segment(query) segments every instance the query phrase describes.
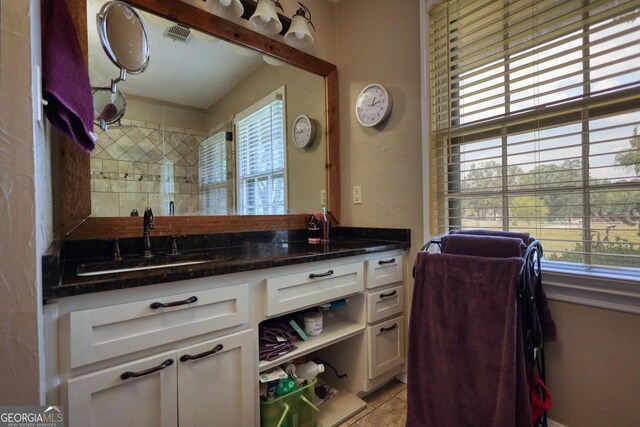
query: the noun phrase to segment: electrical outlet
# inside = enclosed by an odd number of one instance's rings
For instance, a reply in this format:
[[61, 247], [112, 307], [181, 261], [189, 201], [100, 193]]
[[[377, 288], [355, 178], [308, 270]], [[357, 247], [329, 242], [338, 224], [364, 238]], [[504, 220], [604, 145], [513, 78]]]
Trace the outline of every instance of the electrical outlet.
[[353, 204], [361, 204], [362, 202], [362, 197], [361, 186], [354, 186], [353, 189]]
[[326, 197], [326, 190], [322, 189], [320, 192], [320, 203], [322, 206], [326, 206], [327, 202]]

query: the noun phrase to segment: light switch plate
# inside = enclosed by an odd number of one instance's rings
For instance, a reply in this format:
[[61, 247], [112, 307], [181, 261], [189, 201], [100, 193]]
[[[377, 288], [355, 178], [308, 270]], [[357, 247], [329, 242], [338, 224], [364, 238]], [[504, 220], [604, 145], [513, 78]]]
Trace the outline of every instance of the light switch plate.
[[361, 186], [354, 186], [353, 189], [353, 204], [361, 204], [362, 202], [362, 197]]
[[326, 206], [326, 190], [322, 189], [320, 193], [320, 203], [322, 206]]

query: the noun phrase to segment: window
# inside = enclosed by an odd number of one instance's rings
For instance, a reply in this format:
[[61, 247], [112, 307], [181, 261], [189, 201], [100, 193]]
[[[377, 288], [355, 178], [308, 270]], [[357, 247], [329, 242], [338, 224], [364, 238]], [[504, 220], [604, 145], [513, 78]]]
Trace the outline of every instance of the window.
[[227, 150], [226, 145], [227, 143], [226, 132], [222, 131], [215, 134], [201, 143], [199, 149], [199, 166], [200, 196], [202, 214], [207, 215], [228, 215], [227, 175], [227, 160], [226, 162]]
[[430, 56], [429, 68], [432, 193], [432, 233], [438, 234], [454, 229], [477, 227], [530, 232], [542, 241], [547, 260], [608, 267], [640, 267], [640, 7], [637, 1], [527, 1], [451, 0], [432, 9], [429, 22]]
[[237, 165], [238, 213], [245, 215], [276, 214], [287, 214], [285, 177], [286, 173], [284, 103], [284, 87], [283, 87], [236, 116], [235, 121], [237, 144]]

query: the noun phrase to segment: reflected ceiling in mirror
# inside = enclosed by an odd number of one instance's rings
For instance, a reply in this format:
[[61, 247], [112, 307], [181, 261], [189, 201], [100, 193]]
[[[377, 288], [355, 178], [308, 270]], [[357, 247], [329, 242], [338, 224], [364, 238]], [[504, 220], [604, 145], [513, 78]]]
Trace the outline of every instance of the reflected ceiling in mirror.
[[[127, 97], [127, 112], [118, 124], [105, 131], [95, 128], [100, 138], [91, 158], [91, 195], [92, 217], [128, 216], [133, 209], [141, 211], [149, 205], [157, 215], [169, 215], [170, 202], [175, 202], [175, 215], [275, 214], [319, 211], [321, 191], [326, 190], [324, 117], [325, 111], [324, 78], [278, 61], [267, 63], [262, 54], [184, 27], [147, 12], [140, 12], [149, 36], [150, 58], [147, 70], [142, 75], [131, 75], [117, 86]], [[94, 25], [88, 25], [90, 79], [93, 86], [107, 86], [117, 70], [102, 50]], [[246, 129], [260, 129], [260, 133], [238, 133], [239, 119], [265, 108], [264, 100], [278, 91], [285, 92], [281, 99], [282, 119], [279, 123], [269, 111], [269, 126], [264, 125], [264, 113], [260, 123], [243, 123]], [[303, 113], [318, 122], [319, 128], [316, 139], [310, 147], [301, 149], [294, 146], [291, 126], [295, 118]], [[92, 24], [104, 1], [88, 0], [87, 5], [88, 22]], [[285, 155], [282, 162], [273, 161], [279, 143]], [[243, 160], [247, 145], [256, 149], [248, 151], [260, 157]], [[261, 167], [248, 167], [257, 162]]]

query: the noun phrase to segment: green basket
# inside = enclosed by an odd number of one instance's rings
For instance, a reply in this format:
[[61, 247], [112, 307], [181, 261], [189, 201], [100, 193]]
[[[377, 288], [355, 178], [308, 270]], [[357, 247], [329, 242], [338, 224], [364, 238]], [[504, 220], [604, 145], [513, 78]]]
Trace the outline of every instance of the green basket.
[[314, 387], [317, 381], [315, 378], [307, 385], [298, 389], [293, 392], [270, 401], [261, 401], [260, 412], [261, 427], [315, 427], [317, 414], [319, 410], [314, 403]]

